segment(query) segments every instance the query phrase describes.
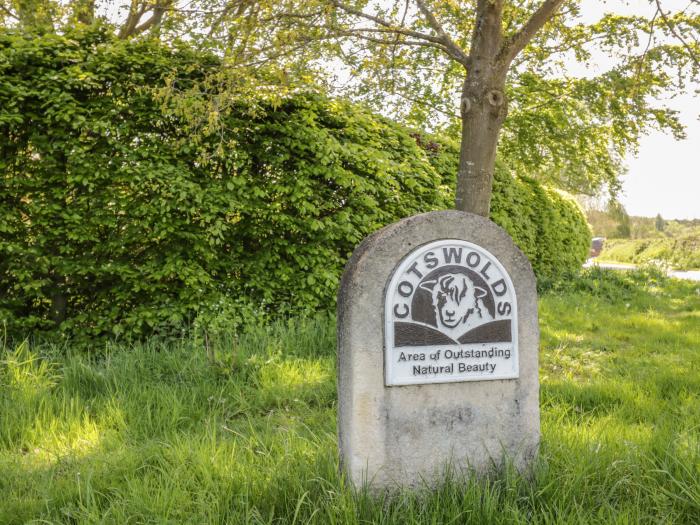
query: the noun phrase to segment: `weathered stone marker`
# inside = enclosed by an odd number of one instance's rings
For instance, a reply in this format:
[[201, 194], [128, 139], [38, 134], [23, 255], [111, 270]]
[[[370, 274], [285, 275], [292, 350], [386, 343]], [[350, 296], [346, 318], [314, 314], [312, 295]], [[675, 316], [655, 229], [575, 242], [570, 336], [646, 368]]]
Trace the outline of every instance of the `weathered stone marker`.
[[342, 467], [356, 485], [370, 484], [375, 487], [412, 486], [439, 480], [446, 468], [483, 472], [507, 458], [523, 470], [536, 453], [539, 440], [538, 328], [536, 282], [529, 262], [505, 231], [484, 217], [456, 211], [424, 213], [395, 223], [368, 237], [355, 251], [346, 268], [341, 285], [338, 303], [338, 344], [339, 442]]

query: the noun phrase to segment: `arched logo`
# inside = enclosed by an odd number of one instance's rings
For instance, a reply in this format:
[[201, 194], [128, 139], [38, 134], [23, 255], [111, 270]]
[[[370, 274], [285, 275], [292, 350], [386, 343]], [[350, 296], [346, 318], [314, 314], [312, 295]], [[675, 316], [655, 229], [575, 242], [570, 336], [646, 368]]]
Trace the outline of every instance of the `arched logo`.
[[387, 385], [396, 385], [509, 378], [518, 377], [517, 340], [517, 307], [514, 287], [504, 267], [490, 252], [475, 244], [463, 240], [447, 239], [430, 243], [413, 250], [396, 268], [387, 286], [385, 300], [385, 367]]

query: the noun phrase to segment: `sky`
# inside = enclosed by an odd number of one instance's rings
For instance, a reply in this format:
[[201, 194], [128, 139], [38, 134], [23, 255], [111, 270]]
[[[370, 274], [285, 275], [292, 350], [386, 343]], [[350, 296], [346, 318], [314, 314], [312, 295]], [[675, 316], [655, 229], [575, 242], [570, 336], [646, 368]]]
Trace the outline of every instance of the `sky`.
[[659, 212], [665, 219], [681, 219], [700, 218], [700, 123], [697, 118], [700, 111], [700, 95], [688, 95], [673, 101], [670, 106], [680, 111], [681, 120], [686, 127], [687, 138], [681, 141], [675, 140], [672, 136], [658, 132], [652, 133], [641, 140], [638, 155], [627, 160], [628, 172], [624, 179], [622, 202], [629, 215], [654, 216]]
[[[676, 141], [671, 135], [660, 132], [653, 132], [641, 139], [637, 156], [627, 158], [625, 163], [629, 171], [623, 179], [623, 193], [620, 199], [629, 214], [639, 216], [655, 216], [659, 212], [665, 219], [683, 219], [700, 218], [700, 94], [696, 85], [691, 92], [663, 102], [669, 107], [678, 111], [680, 120], [686, 127], [687, 139]], [[583, 0], [582, 5], [582, 16], [587, 21], [594, 21], [604, 12], [614, 12], [622, 14], [653, 14], [655, 7], [651, 6], [649, 0]], [[595, 57], [597, 65], [602, 68], [610, 68], [614, 63], [606, 56]], [[678, 6], [681, 0], [665, 0], [662, 4]]]

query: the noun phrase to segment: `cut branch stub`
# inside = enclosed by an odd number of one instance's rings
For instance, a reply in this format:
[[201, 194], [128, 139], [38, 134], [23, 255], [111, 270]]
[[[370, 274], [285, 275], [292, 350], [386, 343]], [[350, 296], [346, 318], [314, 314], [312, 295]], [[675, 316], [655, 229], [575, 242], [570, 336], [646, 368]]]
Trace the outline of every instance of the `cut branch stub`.
[[503, 105], [504, 101], [504, 96], [502, 91], [496, 89], [492, 89], [487, 92], [487, 100], [490, 105], [497, 108]]
[[471, 107], [471, 102], [469, 98], [465, 96], [461, 98], [460, 109], [462, 117], [463, 116], [464, 116], [470, 111]]

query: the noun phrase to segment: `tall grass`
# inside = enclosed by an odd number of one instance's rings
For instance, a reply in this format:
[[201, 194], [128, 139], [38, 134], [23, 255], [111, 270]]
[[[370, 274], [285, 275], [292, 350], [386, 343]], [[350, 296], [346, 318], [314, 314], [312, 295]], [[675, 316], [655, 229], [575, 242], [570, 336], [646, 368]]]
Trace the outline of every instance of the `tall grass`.
[[335, 330], [332, 316], [282, 321], [248, 329], [244, 334], [224, 334], [212, 341], [213, 352], [206, 353], [197, 337], [166, 343], [153, 340], [132, 347], [110, 346], [88, 353], [24, 343], [3, 348], [0, 372], [0, 523], [566, 523], [700, 523], [700, 289], [695, 285], [642, 274], [620, 277], [594, 270], [588, 277], [551, 290], [541, 300], [542, 448], [533, 476], [527, 480], [508, 468], [478, 480], [448, 474], [438, 489], [375, 496], [350, 488], [338, 471], [336, 437]]

